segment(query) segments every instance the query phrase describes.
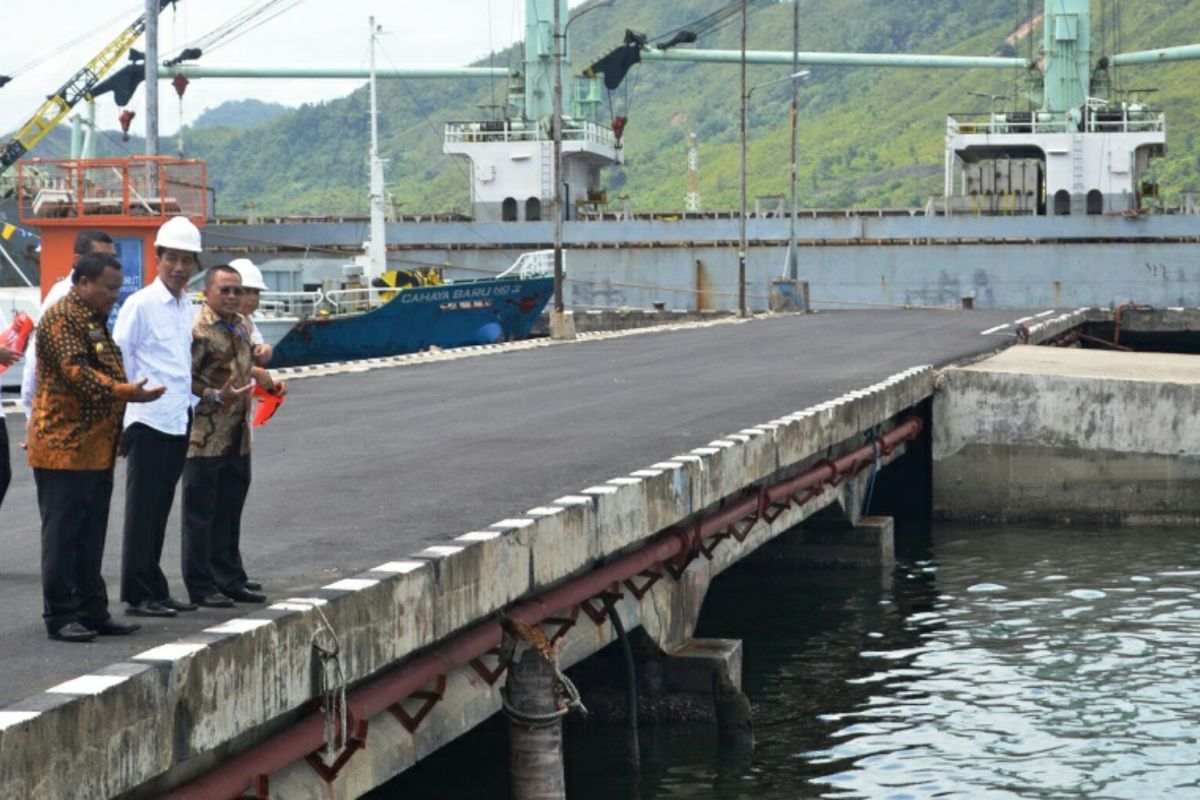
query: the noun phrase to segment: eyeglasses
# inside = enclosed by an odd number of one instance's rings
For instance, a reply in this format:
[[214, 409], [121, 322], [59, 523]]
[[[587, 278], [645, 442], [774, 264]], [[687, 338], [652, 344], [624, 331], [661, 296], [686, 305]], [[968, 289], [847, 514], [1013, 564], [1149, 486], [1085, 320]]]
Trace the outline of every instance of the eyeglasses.
[[226, 286], [218, 287], [218, 292], [222, 295], [230, 295], [241, 296], [245, 294], [245, 288], [238, 286]]

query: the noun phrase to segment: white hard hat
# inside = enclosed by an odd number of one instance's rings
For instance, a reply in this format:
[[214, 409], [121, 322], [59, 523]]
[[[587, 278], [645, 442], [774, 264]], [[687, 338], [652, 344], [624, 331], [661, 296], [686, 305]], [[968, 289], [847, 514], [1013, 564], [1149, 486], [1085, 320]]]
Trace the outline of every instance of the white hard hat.
[[187, 217], [179, 216], [170, 219], [161, 226], [158, 230], [155, 242], [156, 247], [185, 251], [198, 254], [202, 252], [201, 237], [199, 229]]
[[245, 288], [267, 291], [268, 287], [266, 286], [260, 268], [247, 258], [239, 258], [230, 262], [229, 266], [236, 270], [242, 278], [242, 283]]

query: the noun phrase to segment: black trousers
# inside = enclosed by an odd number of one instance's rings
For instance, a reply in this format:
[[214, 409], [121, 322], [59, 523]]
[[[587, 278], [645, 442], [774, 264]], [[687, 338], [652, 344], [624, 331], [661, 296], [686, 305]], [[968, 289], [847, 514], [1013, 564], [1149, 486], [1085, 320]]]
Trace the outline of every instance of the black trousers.
[[189, 596], [194, 602], [219, 591], [240, 591], [245, 589], [246, 574], [243, 568], [240, 553], [240, 521], [251, 479], [250, 460], [248, 456], [189, 457], [184, 468], [183, 487], [183, 574]]
[[109, 619], [107, 592], [101, 569], [113, 482], [113, 470], [57, 470], [34, 468], [34, 475], [42, 523], [41, 536], [42, 577], [45, 626], [50, 633], [76, 621], [91, 628]]
[[121, 600], [129, 605], [165, 600], [170, 596], [168, 583], [160, 565], [167, 523], [178, 482], [183, 470], [188, 444], [188, 436], [171, 436], [136, 422], [124, 431], [123, 440], [127, 461], [125, 511], [122, 562]]
[[0, 506], [2, 506], [12, 475], [10, 461], [9, 442], [4, 417], [0, 417]]

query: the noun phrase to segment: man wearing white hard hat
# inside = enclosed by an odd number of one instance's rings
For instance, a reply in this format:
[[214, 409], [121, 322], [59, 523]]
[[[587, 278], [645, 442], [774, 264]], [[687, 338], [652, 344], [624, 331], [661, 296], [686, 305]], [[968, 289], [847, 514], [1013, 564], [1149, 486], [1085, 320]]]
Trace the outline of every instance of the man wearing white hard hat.
[[241, 275], [244, 291], [241, 313], [249, 327], [250, 340], [254, 346], [254, 362], [261, 367], [265, 367], [269, 362], [273, 354], [273, 346], [265, 343], [264, 338], [255, 323], [252, 315], [258, 310], [262, 292], [268, 290], [260, 268], [249, 259], [241, 258], [230, 261], [230, 266]]
[[192, 387], [192, 328], [195, 312], [186, 291], [189, 279], [200, 266], [201, 238], [199, 229], [186, 217], [172, 217], [159, 228], [155, 242], [158, 278], [126, 299], [119, 312], [113, 335], [122, 352], [128, 381], [148, 379], [151, 384], [166, 386], [166, 393], [154, 403], [127, 406], [121, 447], [127, 458], [121, 597], [130, 615], [166, 617], [197, 609], [195, 604], [172, 599], [160, 562], [168, 517], [185, 461], [193, 406]]

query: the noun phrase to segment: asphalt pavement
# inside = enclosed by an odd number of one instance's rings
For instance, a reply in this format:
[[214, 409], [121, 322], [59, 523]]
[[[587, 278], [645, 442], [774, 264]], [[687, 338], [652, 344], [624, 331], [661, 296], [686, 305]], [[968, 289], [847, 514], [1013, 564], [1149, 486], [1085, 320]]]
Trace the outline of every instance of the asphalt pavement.
[[[242, 548], [247, 569], [273, 600], [285, 598], [470, 531], [706, 443], [724, 434], [812, 405], [920, 364], [945, 365], [1013, 341], [1002, 332], [980, 333], [1023, 315], [1015, 311], [877, 311], [829, 312], [593, 341], [295, 381], [285, 407], [256, 436], [253, 459], [254, 478], [244, 516]], [[48, 641], [41, 619], [39, 525], [32, 474], [16, 444], [22, 437], [23, 418], [10, 412], [7, 420], [15, 477], [0, 515], [0, 706], [254, 609], [244, 604], [231, 611], [204, 609], [164, 621], [140, 619], [142, 632], [81, 645]], [[114, 617], [126, 620], [118, 598], [125, 471], [118, 465], [104, 568]], [[181, 598], [178, 497], [162, 559], [175, 596]]]

